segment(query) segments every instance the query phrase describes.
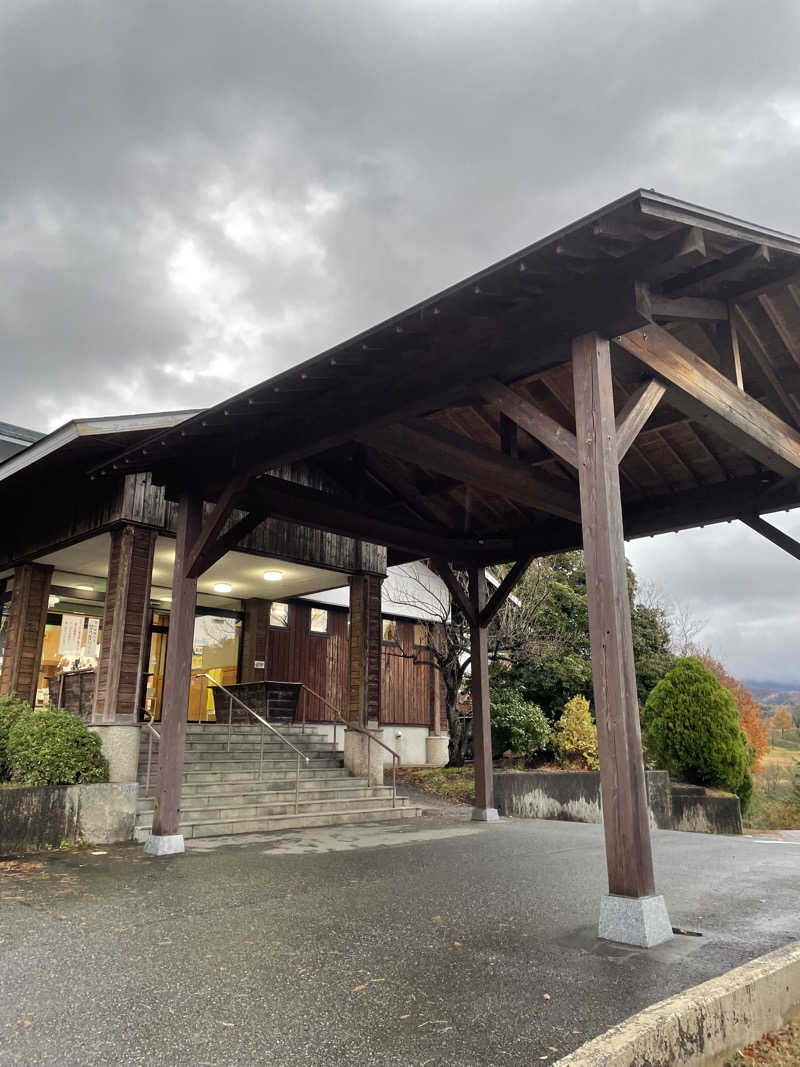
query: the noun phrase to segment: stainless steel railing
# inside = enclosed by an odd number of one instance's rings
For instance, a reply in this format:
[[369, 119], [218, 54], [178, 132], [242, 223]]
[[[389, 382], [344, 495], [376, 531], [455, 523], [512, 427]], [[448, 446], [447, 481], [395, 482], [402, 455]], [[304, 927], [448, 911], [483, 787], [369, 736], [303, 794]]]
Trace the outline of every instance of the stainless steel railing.
[[232, 711], [234, 702], [261, 724], [259, 767], [258, 781], [262, 781], [263, 773], [264, 743], [265, 729], [270, 730], [280, 741], [297, 754], [295, 792], [295, 815], [299, 809], [299, 794], [300, 772], [303, 760], [307, 766], [311, 759], [295, 746], [266, 720], [246, 704], [237, 696], [206, 672], [194, 676], [204, 678], [228, 696], [228, 720], [227, 751], [230, 752], [232, 732]]

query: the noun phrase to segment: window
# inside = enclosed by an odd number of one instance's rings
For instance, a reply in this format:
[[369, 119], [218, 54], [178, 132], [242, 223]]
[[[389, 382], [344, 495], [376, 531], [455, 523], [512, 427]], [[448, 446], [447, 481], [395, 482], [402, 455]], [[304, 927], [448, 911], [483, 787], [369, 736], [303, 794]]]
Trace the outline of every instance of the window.
[[288, 603], [282, 602], [272, 602], [270, 608], [270, 627], [278, 629], [289, 629], [289, 607]]
[[431, 646], [429, 627], [423, 623], [414, 623], [414, 647], [427, 648]]
[[385, 644], [398, 644], [398, 635], [397, 620], [384, 618], [382, 621], [382, 642]]
[[325, 609], [312, 607], [310, 613], [310, 632], [317, 634], [328, 634], [328, 611]]

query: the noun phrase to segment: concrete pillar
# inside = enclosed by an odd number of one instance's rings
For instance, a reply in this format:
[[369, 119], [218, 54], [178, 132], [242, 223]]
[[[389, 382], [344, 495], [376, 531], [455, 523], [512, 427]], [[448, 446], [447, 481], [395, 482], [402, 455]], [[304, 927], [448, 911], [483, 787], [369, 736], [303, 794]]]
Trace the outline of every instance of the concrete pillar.
[[112, 531], [102, 635], [92, 716], [93, 724], [134, 725], [137, 721], [142, 695], [144, 662], [150, 623], [150, 590], [156, 532], [129, 525]]
[[31, 703], [35, 702], [47, 614], [53, 566], [34, 563], [24, 563], [15, 568], [0, 688], [2, 694], [12, 694]]

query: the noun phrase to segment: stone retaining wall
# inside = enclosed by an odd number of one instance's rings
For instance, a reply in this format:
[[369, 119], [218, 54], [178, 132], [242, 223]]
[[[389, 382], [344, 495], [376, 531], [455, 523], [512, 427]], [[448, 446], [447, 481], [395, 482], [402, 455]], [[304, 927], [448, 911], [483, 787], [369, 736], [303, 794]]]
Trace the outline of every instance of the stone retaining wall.
[[3, 786], [0, 790], [0, 856], [16, 856], [25, 852], [82, 840], [96, 844], [109, 844], [133, 840], [138, 785], [133, 782], [88, 784], [65, 786]]
[[[580, 771], [531, 771], [526, 772], [499, 772], [494, 775], [495, 798], [498, 809], [502, 814], [525, 818], [551, 819], [602, 824], [600, 772]], [[653, 828], [724, 834], [742, 834], [742, 826], [739, 800], [736, 796], [709, 794], [701, 787], [684, 787], [672, 784], [668, 773], [664, 771], [648, 771], [646, 775], [650, 824]]]

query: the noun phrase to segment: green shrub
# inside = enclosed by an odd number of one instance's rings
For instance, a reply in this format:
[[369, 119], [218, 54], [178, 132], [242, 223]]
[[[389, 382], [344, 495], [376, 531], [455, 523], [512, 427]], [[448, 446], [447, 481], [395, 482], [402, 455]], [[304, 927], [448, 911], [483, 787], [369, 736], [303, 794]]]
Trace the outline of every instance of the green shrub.
[[0, 781], [8, 781], [10, 777], [10, 769], [7, 756], [7, 748], [9, 732], [23, 712], [31, 710], [30, 704], [13, 696], [0, 696]]
[[561, 717], [553, 729], [553, 747], [559, 762], [567, 766], [578, 767], [594, 770], [599, 767], [597, 729], [591, 717], [589, 701], [579, 693], [566, 703]]
[[102, 782], [108, 781], [108, 763], [103, 755], [99, 736], [89, 731], [82, 719], [58, 708], [23, 711], [10, 731], [8, 741], [8, 760], [13, 781], [29, 785], [64, 784]]
[[739, 796], [742, 810], [746, 811], [752, 795], [751, 769], [754, 753], [740, 727], [736, 702], [731, 694], [699, 660], [691, 657], [679, 660], [650, 693], [642, 713], [642, 736], [649, 756], [660, 767], [694, 784], [723, 788]]
[[509, 688], [502, 688], [492, 695], [491, 708], [491, 728], [493, 757], [498, 758], [509, 750], [515, 754], [529, 756], [539, 751], [547, 745], [550, 734], [550, 728], [542, 710], [538, 705], [525, 701], [518, 692]]

